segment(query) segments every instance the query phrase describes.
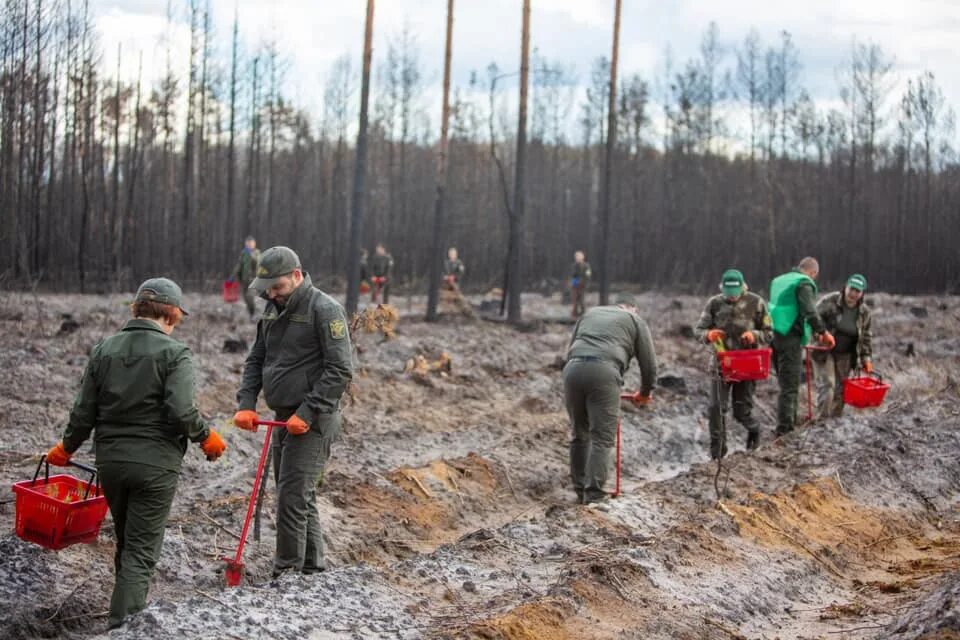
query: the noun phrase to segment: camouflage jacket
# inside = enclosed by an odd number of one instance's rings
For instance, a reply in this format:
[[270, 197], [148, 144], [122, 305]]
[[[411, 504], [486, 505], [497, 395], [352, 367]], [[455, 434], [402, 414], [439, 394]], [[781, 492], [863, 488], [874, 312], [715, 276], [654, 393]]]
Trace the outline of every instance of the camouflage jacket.
[[[862, 365], [865, 361], [872, 360], [873, 353], [872, 348], [872, 312], [862, 297], [858, 305], [857, 327], [858, 331], [856, 353], [857, 351], [858, 362]], [[817, 310], [829, 332], [836, 333], [837, 325], [843, 312], [844, 300], [843, 292], [833, 292], [821, 298], [817, 305]]]
[[695, 328], [695, 334], [698, 339], [705, 342], [707, 332], [712, 329], [721, 329], [727, 334], [723, 345], [728, 349], [750, 348], [741, 343], [741, 335], [746, 331], [753, 332], [757, 345], [769, 344], [773, 337], [772, 323], [767, 304], [761, 296], [748, 291], [737, 300], [732, 302], [724, 296], [719, 294], [711, 298], [704, 309]]
[[232, 273], [232, 277], [247, 285], [255, 279], [260, 257], [260, 252], [257, 248], [251, 251], [244, 249], [241, 253], [237, 263]]

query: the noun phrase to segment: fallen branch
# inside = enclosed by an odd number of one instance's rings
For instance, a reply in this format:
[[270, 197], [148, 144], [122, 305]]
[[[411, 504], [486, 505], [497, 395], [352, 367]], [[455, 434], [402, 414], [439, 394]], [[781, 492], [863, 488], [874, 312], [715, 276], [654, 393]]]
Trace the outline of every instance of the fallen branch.
[[886, 627], [887, 625], [880, 624], [878, 625], [868, 625], [857, 627], [826, 632], [829, 634], [838, 634], [864, 630], [877, 629]]
[[415, 474], [406, 470], [404, 473], [404, 477], [414, 482], [417, 486], [423, 493], [426, 497], [432, 499], [433, 497], [432, 495], [426, 488]]
[[89, 582], [92, 576], [88, 576], [86, 579], [76, 585], [72, 591], [63, 599], [52, 614], [43, 621], [46, 622], [51, 622], [59, 614], [66, 602], [70, 600], [75, 595], [77, 591]]
[[223, 525], [202, 510], [198, 509], [199, 513], [210, 522], [221, 530], [239, 540], [240, 539], [240, 535], [228, 529]]

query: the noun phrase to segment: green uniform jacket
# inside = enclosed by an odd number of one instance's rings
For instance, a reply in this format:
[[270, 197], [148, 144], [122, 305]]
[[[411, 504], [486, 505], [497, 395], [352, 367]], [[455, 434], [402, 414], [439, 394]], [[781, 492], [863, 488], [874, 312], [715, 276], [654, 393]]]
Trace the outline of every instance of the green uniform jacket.
[[804, 274], [796, 270], [778, 276], [772, 281], [770, 287], [770, 310], [774, 332], [784, 336], [792, 334], [803, 336], [802, 344], [808, 343], [811, 333], [819, 334], [824, 331], [823, 322], [817, 313], [815, 299], [817, 288], [815, 282]]
[[[857, 328], [858, 332], [857, 341], [857, 355], [860, 363], [871, 360], [873, 355], [872, 346], [872, 312], [862, 297], [858, 304]], [[843, 292], [834, 292], [823, 297], [817, 304], [817, 312], [823, 320], [827, 331], [835, 333], [839, 319], [842, 314], [845, 303]]]
[[296, 414], [309, 425], [314, 425], [321, 414], [332, 414], [338, 411], [340, 399], [352, 377], [352, 349], [344, 308], [333, 298], [313, 287], [309, 274], [304, 274], [304, 282], [293, 292], [283, 309], [270, 299], [258, 325], [256, 340], [245, 361], [241, 387], [236, 395], [240, 410], [255, 410], [258, 395], [262, 388], [268, 406], [272, 409], [295, 409]]
[[728, 349], [739, 349], [748, 348], [741, 344], [740, 336], [746, 331], [752, 331], [757, 345], [769, 344], [772, 340], [773, 334], [771, 317], [766, 302], [758, 295], [751, 292], [747, 292], [734, 302], [721, 295], [716, 295], [710, 299], [700, 317], [695, 329], [698, 338], [706, 343], [706, 333], [712, 329], [721, 329], [727, 334], [723, 345]]
[[195, 401], [194, 369], [189, 349], [163, 332], [156, 323], [145, 319], [131, 319], [120, 332], [103, 340], [93, 348], [62, 439], [67, 453], [75, 452], [95, 428], [96, 458], [98, 464], [109, 462], [129, 462], [149, 465], [179, 472], [188, 441], [201, 442], [209, 436], [209, 429], [200, 416]]
[[646, 396], [652, 390], [656, 380], [656, 358], [652, 338], [648, 327], [644, 321], [631, 312], [617, 305], [594, 307], [586, 311], [576, 323], [567, 353], [567, 360], [576, 357], [591, 357], [609, 361], [617, 367], [621, 376], [626, 371], [632, 358], [636, 358], [640, 366], [642, 382], [640, 391]]
[[382, 277], [391, 278], [394, 265], [394, 260], [390, 254], [380, 255], [374, 254], [369, 260], [370, 270], [373, 277]]
[[255, 279], [260, 257], [260, 252], [257, 248], [250, 252], [243, 250], [233, 271], [232, 276], [242, 283], [248, 285]]
[[592, 276], [592, 269], [587, 261], [580, 263], [574, 262], [571, 271], [571, 280], [576, 280], [579, 288], [585, 288]]
[[465, 272], [465, 268], [463, 262], [459, 258], [456, 260], [452, 260], [446, 259], [444, 263], [444, 276], [454, 276], [458, 281], [462, 278]]

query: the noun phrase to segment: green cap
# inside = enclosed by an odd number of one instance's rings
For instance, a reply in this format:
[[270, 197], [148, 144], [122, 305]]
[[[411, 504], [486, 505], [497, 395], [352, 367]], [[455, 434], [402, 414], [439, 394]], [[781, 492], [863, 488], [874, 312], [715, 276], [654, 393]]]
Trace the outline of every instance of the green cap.
[[177, 307], [186, 315], [189, 313], [182, 307], [182, 291], [179, 285], [167, 278], [160, 277], [149, 279], [143, 282], [138, 289], [135, 301], [147, 301], [170, 305]]
[[276, 246], [268, 249], [261, 254], [257, 270], [256, 277], [248, 287], [262, 292], [274, 285], [280, 277], [288, 275], [293, 271], [301, 268], [301, 263], [297, 254], [290, 248], [283, 246]]
[[736, 297], [742, 295], [744, 288], [744, 278], [741, 272], [735, 269], [729, 269], [723, 273], [720, 287], [724, 296], [731, 297]]
[[867, 284], [866, 278], [860, 274], [852, 274], [848, 279], [846, 283], [848, 287], [855, 289], [862, 292], [866, 290]]

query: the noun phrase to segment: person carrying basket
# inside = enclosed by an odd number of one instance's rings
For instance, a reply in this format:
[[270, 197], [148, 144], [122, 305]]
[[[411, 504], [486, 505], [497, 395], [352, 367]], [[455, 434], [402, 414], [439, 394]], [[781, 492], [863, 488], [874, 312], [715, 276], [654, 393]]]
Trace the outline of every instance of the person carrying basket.
[[61, 442], [48, 450], [47, 462], [62, 467], [94, 431], [97, 469], [114, 524], [117, 543], [114, 562], [116, 577], [111, 599], [107, 628], [119, 627], [127, 616], [145, 608], [149, 584], [160, 555], [166, 524], [177, 486], [188, 440], [199, 444], [209, 461], [217, 460], [227, 448], [223, 439], [202, 420], [195, 401], [194, 368], [189, 348], [169, 336], [187, 313], [183, 308], [181, 287], [167, 278], [151, 278], [142, 283], [130, 308], [133, 316], [118, 334], [105, 338], [93, 348]]
[[[767, 304], [761, 296], [749, 291], [741, 271], [734, 269], [729, 269], [723, 273], [720, 285], [721, 293], [709, 299], [695, 328], [695, 334], [699, 340], [714, 346], [718, 351], [755, 349], [770, 343], [773, 337], [772, 323]], [[724, 457], [727, 452], [726, 434], [724, 417], [728, 411], [732, 394], [734, 418], [747, 430], [746, 448], [753, 451], [759, 444], [759, 429], [752, 414], [755, 380], [732, 381], [724, 380], [718, 369], [711, 390], [709, 413], [710, 449], [711, 460]]]

